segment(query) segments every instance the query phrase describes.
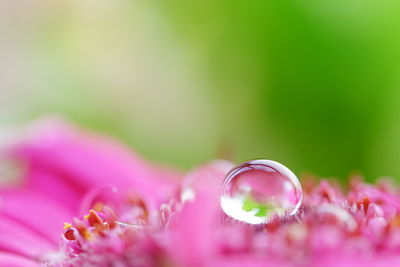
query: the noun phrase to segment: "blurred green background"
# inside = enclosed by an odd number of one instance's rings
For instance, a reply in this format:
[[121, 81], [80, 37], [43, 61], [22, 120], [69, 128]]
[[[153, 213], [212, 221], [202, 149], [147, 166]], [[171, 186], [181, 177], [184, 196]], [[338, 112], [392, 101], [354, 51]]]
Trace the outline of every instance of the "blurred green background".
[[18, 123], [24, 123], [43, 115], [56, 113], [65, 115], [80, 124], [116, 136], [150, 159], [184, 168], [189, 168], [216, 157], [230, 157], [237, 162], [258, 157], [278, 160], [298, 173], [309, 172], [322, 176], [346, 178], [353, 172], [360, 172], [369, 180], [382, 176], [400, 177], [400, 2], [396, 0], [267, 0], [261, 1], [213, 0], [192, 1], [176, 0], [88, 0], [53, 1], [5, 0], [0, 2], [0, 121], [4, 127]]

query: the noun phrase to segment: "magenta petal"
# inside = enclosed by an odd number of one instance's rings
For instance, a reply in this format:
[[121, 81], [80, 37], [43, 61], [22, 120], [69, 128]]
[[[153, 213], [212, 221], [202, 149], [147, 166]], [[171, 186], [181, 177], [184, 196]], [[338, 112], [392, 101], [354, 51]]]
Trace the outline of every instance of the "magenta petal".
[[[51, 122], [40, 126], [26, 141], [13, 148], [12, 152], [29, 164], [29, 170], [28, 177], [29, 185], [64, 202], [69, 206], [77, 202], [77, 197], [82, 197], [84, 193], [93, 188], [104, 186], [114, 186], [118, 188], [129, 188], [141, 194], [151, 204], [157, 207], [175, 192], [178, 184], [178, 176], [175, 172], [155, 168], [147, 163], [120, 144], [108, 138], [91, 134], [79, 132], [74, 128], [62, 123]], [[68, 194], [68, 199], [63, 200], [62, 196]]]
[[176, 261], [182, 263], [181, 266], [202, 266], [209, 259], [213, 259], [216, 248], [211, 234], [212, 232], [212, 227], [215, 217], [213, 213], [215, 213], [215, 206], [208, 201], [207, 195], [202, 194], [197, 196], [196, 199], [192, 202], [187, 203], [183, 209], [176, 223], [171, 231], [172, 236], [170, 244], [175, 244], [171, 248], [171, 253], [175, 258]]
[[186, 202], [175, 223], [171, 227], [171, 244], [174, 244], [171, 248], [171, 253], [175, 260], [183, 266], [201, 266], [212, 259], [215, 255], [217, 249], [212, 234], [220, 211], [219, 202], [220, 185], [225, 175], [229, 170], [229, 168], [221, 168], [228, 165], [221, 165], [217, 162], [198, 169], [188, 175], [195, 186], [196, 196], [194, 200]]
[[393, 266], [400, 266], [400, 256], [395, 254], [387, 255], [383, 253], [380, 255], [371, 256], [365, 255], [341, 255], [339, 251], [338, 253], [334, 253], [330, 255], [319, 255], [321, 256], [316, 255], [314, 260], [310, 266], [315, 267], [334, 267], [338, 266], [345, 267], [366, 267], [366, 266], [370, 267]]
[[239, 256], [241, 255], [238, 256], [228, 257], [217, 259], [216, 259], [207, 267], [264, 267], [295, 267], [296, 265], [281, 260], [281, 261], [271, 258], [260, 258], [254, 255], [247, 255]]
[[63, 226], [63, 222], [70, 221], [73, 215], [70, 211], [63, 206], [53, 201], [44, 195], [41, 194], [30, 189], [19, 188], [17, 189], [9, 189], [0, 191], [0, 199], [2, 200], [0, 206], [0, 214], [6, 217], [8, 217], [14, 220], [36, 232], [45, 238], [55, 243], [59, 242], [59, 237]]
[[80, 204], [80, 198], [84, 191], [85, 190], [73, 184], [68, 179], [64, 179], [62, 175], [55, 173], [43, 168], [37, 167], [32, 167], [29, 172], [27, 179], [29, 182], [28, 187], [36, 190], [42, 194], [47, 196], [54, 201], [59, 203], [64, 206], [72, 212], [76, 212]]
[[0, 215], [0, 251], [13, 253], [31, 258], [36, 258], [42, 256], [45, 251], [55, 250], [56, 246], [37, 233], [30, 229], [9, 218]]
[[9, 267], [37, 267], [41, 266], [41, 265], [34, 261], [15, 254], [7, 253], [0, 252], [0, 266]]

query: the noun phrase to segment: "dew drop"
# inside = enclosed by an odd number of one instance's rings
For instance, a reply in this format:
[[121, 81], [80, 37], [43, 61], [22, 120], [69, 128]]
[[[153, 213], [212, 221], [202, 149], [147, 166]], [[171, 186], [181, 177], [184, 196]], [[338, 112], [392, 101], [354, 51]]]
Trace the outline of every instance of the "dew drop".
[[115, 217], [115, 222], [122, 227], [140, 228], [146, 223], [149, 218], [148, 210], [146, 204], [143, 199], [136, 195], [112, 186], [102, 186], [97, 188], [96, 188], [87, 193], [82, 202], [81, 208], [80, 208], [82, 216], [86, 215], [90, 209], [95, 210], [102, 219], [105, 214], [103, 209], [110, 209]]
[[89, 191], [85, 196], [82, 201], [80, 210], [81, 216], [85, 215], [91, 208], [98, 211], [102, 209], [104, 206], [108, 206], [114, 210], [118, 209], [118, 205], [119, 205], [123, 202], [121, 194], [117, 188], [112, 186], [100, 186]]
[[299, 180], [293, 172], [283, 165], [275, 161], [263, 159], [259, 159], [245, 162], [235, 167], [227, 174], [223, 184], [222, 192], [220, 202], [222, 210], [229, 216], [236, 220], [252, 224], [265, 224], [277, 217], [281, 217], [285, 215], [292, 215], [296, 214], [301, 204], [302, 196], [302, 190]]

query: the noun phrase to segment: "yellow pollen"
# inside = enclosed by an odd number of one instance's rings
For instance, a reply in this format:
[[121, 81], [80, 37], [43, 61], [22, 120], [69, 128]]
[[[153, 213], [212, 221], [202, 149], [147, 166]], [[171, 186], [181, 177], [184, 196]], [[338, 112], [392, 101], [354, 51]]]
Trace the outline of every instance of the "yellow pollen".
[[63, 229], [64, 227], [64, 230], [72, 228], [72, 225], [69, 223], [65, 222], [64, 225]]
[[88, 230], [85, 230], [81, 233], [83, 237], [87, 240], [91, 240], [92, 238], [92, 236]]
[[84, 219], [88, 220], [90, 216], [91, 215], [88, 214], [84, 215]]

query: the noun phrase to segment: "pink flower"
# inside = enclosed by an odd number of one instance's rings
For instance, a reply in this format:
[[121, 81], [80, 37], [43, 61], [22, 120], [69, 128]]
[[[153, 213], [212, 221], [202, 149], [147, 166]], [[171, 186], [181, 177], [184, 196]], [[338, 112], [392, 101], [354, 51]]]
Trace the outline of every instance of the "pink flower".
[[10, 155], [26, 162], [27, 171], [22, 184], [15, 188], [3, 188], [0, 193], [2, 201], [0, 208], [0, 266], [152, 266], [222, 267], [227, 266], [277, 266], [281, 267], [302, 266], [400, 266], [400, 196], [398, 190], [386, 181], [379, 182], [375, 185], [369, 185], [357, 180], [352, 180], [346, 193], [332, 182], [324, 181], [317, 183], [304, 180], [303, 204], [296, 215], [277, 218], [268, 224], [255, 226], [241, 223], [227, 217], [219, 206], [221, 183], [233, 164], [226, 161], [215, 161], [192, 171], [179, 180], [179, 174], [150, 165], [109, 139], [82, 132], [63, 124], [50, 124], [51, 128], [41, 126], [23, 142], [10, 148]]
[[301, 211], [294, 217], [280, 218], [267, 225], [256, 227], [237, 222], [225, 217], [220, 210], [213, 194], [209, 194], [210, 190], [206, 188], [198, 192], [199, 197], [183, 207], [171, 232], [172, 236], [179, 239], [172, 239], [174, 245], [171, 252], [178, 261], [180, 266], [365, 266], [400, 266], [400, 197], [397, 191], [391, 186], [384, 182], [374, 186], [365, 184], [354, 179], [347, 194], [326, 181], [310, 186], [306, 192]]
[[103, 192], [114, 190], [121, 192], [128, 190], [132, 194], [139, 194], [149, 210], [158, 210], [160, 204], [174, 195], [178, 187], [178, 179], [180, 175], [176, 172], [149, 164], [120, 144], [106, 137], [82, 132], [71, 126], [58, 121], [44, 121], [34, 125], [24, 140], [12, 145], [4, 152], [8, 158], [16, 159], [24, 163], [26, 171], [20, 185], [16, 187], [8, 187], [0, 189], [0, 266], [22, 266], [37, 265], [58, 250], [64, 222], [71, 221], [73, 217], [80, 216], [83, 209], [98, 197], [103, 197]]

